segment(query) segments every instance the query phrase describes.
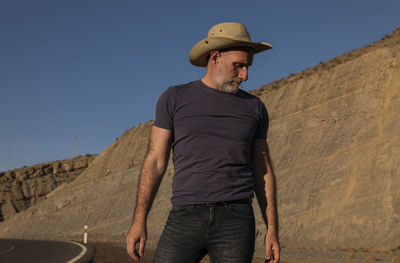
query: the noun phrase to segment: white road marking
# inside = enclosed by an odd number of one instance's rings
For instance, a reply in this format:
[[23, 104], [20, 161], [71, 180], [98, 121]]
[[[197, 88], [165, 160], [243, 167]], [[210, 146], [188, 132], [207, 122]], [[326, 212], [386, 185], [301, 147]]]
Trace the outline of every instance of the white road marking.
[[69, 263], [73, 263], [77, 261], [86, 254], [87, 250], [87, 248], [79, 243], [71, 241], [67, 241], [65, 242], [69, 242], [79, 246], [83, 249], [82, 250], [80, 254], [74, 258], [66, 262]]
[[0, 251], [0, 255], [5, 254], [12, 251], [15, 247], [11, 244], [7, 244], [11, 247], [6, 250], [2, 251]]

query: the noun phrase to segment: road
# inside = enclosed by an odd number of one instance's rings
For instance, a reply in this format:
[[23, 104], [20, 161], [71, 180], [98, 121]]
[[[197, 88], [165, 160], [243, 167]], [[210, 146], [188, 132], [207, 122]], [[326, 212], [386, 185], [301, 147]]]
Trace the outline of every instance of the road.
[[0, 263], [25, 263], [29, 262], [36, 263], [63, 263], [86, 262], [81, 258], [86, 256], [85, 255], [87, 251], [86, 247], [78, 243], [66, 241], [23, 240], [17, 239], [0, 239]]

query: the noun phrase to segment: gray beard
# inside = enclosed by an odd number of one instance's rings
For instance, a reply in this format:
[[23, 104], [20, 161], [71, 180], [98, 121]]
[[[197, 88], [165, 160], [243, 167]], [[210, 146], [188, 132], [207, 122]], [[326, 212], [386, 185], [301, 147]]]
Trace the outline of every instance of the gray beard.
[[238, 88], [240, 84], [238, 85], [232, 80], [228, 80], [219, 85], [221, 90], [226, 93], [231, 94], [236, 94], [238, 92]]
[[231, 94], [236, 94], [238, 90], [238, 87], [232, 85], [228, 83], [224, 83], [221, 88], [223, 92]]

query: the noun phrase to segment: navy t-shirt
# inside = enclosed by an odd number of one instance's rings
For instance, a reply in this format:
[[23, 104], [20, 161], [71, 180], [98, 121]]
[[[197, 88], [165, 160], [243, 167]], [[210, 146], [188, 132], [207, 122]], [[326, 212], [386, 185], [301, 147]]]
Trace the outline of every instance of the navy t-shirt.
[[168, 88], [160, 97], [157, 103], [156, 112], [155, 126], [173, 131], [172, 149], [175, 173], [173, 179], [171, 200], [173, 204], [193, 204], [235, 200], [253, 197], [254, 186], [251, 163], [251, 146], [255, 137], [265, 139], [268, 127], [268, 115], [264, 105], [260, 99], [241, 90], [234, 94], [229, 94], [206, 86], [200, 79], [189, 83]]

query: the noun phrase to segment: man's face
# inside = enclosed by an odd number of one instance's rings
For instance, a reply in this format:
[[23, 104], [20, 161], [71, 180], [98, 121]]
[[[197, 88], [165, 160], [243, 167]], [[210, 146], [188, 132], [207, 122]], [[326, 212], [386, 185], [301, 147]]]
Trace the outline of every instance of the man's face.
[[216, 69], [215, 80], [220, 90], [229, 93], [236, 93], [240, 84], [248, 79], [248, 68], [251, 66], [253, 58], [253, 51], [250, 49], [246, 49], [242, 48], [244, 49], [233, 50], [221, 52], [221, 57]]

